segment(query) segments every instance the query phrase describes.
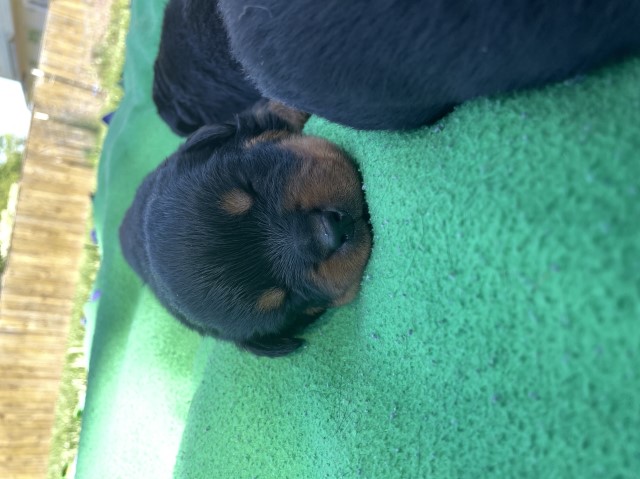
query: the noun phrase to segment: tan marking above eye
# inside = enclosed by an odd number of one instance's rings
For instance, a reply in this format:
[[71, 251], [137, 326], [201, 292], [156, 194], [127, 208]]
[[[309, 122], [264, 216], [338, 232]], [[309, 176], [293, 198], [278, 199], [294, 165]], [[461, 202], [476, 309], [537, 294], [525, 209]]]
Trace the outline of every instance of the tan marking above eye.
[[232, 215], [241, 215], [247, 212], [253, 204], [253, 198], [247, 193], [239, 189], [234, 189], [222, 195], [220, 205], [223, 210]]
[[261, 294], [256, 303], [256, 306], [259, 311], [266, 312], [275, 310], [282, 306], [286, 296], [286, 292], [280, 288], [270, 288]]
[[342, 296], [334, 300], [331, 305], [333, 307], [337, 307], [342, 306], [349, 303], [353, 301], [357, 295], [360, 289], [360, 283], [354, 283]]

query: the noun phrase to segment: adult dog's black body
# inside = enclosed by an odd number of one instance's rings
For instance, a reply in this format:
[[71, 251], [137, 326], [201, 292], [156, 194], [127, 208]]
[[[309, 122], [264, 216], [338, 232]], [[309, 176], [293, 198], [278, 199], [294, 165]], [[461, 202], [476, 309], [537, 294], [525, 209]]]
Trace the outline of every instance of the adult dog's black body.
[[170, 313], [195, 331], [230, 341], [259, 355], [278, 356], [292, 352], [304, 342], [295, 336], [327, 308], [347, 303], [355, 297], [371, 248], [371, 238], [360, 178], [352, 161], [336, 146], [322, 139], [299, 134], [306, 116], [273, 104], [266, 104], [240, 116], [233, 122], [203, 127], [143, 181], [120, 229], [120, 240], [124, 256], [135, 271], [150, 287]]
[[422, 1], [400, 0], [254, 0], [250, 1], [219, 0], [219, 8], [228, 31], [232, 51], [264, 96], [335, 122], [361, 129], [400, 129], [417, 127], [438, 119], [454, 106], [472, 98], [541, 85], [567, 78], [628, 54], [640, 52], [640, 2], [620, 0], [537, 1], [533, 0], [440, 0]]
[[247, 109], [260, 99], [260, 94], [246, 78], [239, 65], [230, 54], [226, 33], [213, 1], [201, 0], [170, 0], [166, 7], [159, 50], [154, 67], [153, 99], [160, 115], [176, 134], [186, 136], [206, 124], [213, 124], [231, 120], [237, 114]]

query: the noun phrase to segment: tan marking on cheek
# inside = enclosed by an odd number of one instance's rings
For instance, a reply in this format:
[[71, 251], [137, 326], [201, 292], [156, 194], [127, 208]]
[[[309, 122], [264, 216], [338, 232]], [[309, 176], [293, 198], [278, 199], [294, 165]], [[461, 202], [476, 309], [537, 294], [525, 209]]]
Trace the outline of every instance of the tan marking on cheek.
[[342, 306], [349, 303], [353, 301], [357, 295], [360, 289], [360, 283], [355, 283], [340, 297], [334, 300], [331, 305], [333, 307], [337, 307]]
[[319, 307], [309, 307], [303, 311], [303, 314], [308, 315], [310, 316], [319, 314], [325, 311], [325, 308]]
[[259, 135], [249, 139], [245, 141], [244, 146], [246, 148], [250, 148], [259, 144], [269, 142], [281, 140], [288, 137], [292, 135], [289, 131], [283, 130], [269, 130], [264, 132]]
[[220, 205], [222, 209], [231, 215], [241, 215], [247, 212], [253, 204], [253, 198], [247, 193], [239, 189], [233, 189], [223, 195], [220, 202]]
[[259, 311], [266, 312], [275, 310], [279, 308], [283, 304], [286, 294], [285, 290], [278, 288], [270, 288], [261, 294], [256, 303], [256, 306]]
[[309, 210], [317, 208], [338, 207], [342, 206], [347, 212], [357, 215], [361, 213], [364, 201], [360, 179], [356, 169], [351, 161], [338, 147], [327, 141], [319, 138], [308, 136], [294, 136], [280, 143], [281, 147], [296, 154], [301, 162], [300, 168], [288, 181], [284, 206], [290, 210], [298, 208], [305, 210]]

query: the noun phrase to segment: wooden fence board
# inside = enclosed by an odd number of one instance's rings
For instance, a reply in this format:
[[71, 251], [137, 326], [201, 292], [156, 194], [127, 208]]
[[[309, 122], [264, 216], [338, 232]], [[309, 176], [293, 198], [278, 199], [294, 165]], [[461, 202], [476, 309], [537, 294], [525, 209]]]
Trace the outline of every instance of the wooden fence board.
[[[93, 190], [95, 173], [87, 155], [96, 149], [96, 136], [102, 99], [95, 70], [92, 66], [93, 43], [85, 39], [95, 39], [95, 4], [90, 0], [50, 0], [39, 68], [45, 75], [36, 82], [33, 95], [34, 111], [48, 115], [48, 121], [33, 119], [26, 149], [11, 247], [0, 292], [0, 477], [10, 479], [43, 478], [46, 474], [52, 425], [67, 341], [70, 317], [76, 289], [78, 265], [86, 242], [86, 220], [90, 210], [90, 195]], [[104, 8], [109, 8], [110, 2], [96, 0]]]

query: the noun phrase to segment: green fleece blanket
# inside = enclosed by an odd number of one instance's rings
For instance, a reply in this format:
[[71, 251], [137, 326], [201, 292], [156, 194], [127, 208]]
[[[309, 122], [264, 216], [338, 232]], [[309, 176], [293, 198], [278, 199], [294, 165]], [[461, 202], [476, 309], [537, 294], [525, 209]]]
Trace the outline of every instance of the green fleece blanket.
[[281, 359], [258, 358], [211, 339], [203, 340], [171, 319], [123, 261], [118, 242], [118, 226], [142, 178], [180, 144], [156, 114], [151, 99], [152, 64], [157, 49], [163, 1], [133, 1], [124, 80], [126, 95], [110, 127], [99, 169], [95, 216], [103, 261], [96, 285], [101, 297], [88, 308], [88, 329], [91, 345], [89, 381], [77, 468], [79, 478], [378, 478], [521, 477], [544, 478], [639, 478], [640, 470], [640, 63], [637, 59], [545, 89], [467, 103], [433, 127], [406, 133], [358, 132], [313, 118], [305, 130], [342, 145], [361, 164], [376, 242], [357, 302], [329, 313], [306, 336], [308, 344], [301, 353]]

